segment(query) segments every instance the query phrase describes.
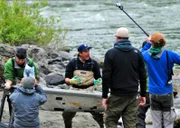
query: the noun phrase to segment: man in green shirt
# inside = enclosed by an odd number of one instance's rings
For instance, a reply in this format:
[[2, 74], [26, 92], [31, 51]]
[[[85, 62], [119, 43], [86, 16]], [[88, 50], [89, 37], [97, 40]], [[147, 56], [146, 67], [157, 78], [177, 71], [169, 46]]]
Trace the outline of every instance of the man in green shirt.
[[37, 85], [37, 80], [38, 76], [37, 69], [32, 59], [28, 58], [27, 59], [26, 49], [25, 49], [21, 47], [17, 47], [15, 57], [9, 59], [6, 63], [4, 67], [4, 74], [6, 83], [5, 84], [5, 89], [10, 89], [12, 85], [15, 85], [18, 79], [21, 83], [23, 79], [23, 75], [26, 64], [27, 65], [31, 66], [29, 67], [34, 67], [34, 74], [36, 79], [36, 83]]

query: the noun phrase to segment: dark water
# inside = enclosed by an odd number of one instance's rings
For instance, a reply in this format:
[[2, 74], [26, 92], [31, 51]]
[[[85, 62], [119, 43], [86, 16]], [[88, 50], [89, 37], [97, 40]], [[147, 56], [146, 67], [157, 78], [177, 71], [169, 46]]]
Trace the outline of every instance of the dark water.
[[[66, 37], [66, 44], [72, 48], [72, 54], [76, 53], [76, 49], [78, 45], [82, 43], [86, 43], [93, 47], [92, 54], [102, 59], [104, 58], [104, 55], [107, 50], [112, 47], [115, 40], [115, 33], [118, 27], [124, 26], [128, 28], [130, 32], [130, 39], [134, 47], [140, 48], [142, 42], [146, 39], [146, 35], [117, 7], [114, 5], [119, 1], [113, 0], [59, 0], [55, 1], [49, 1], [50, 5], [42, 10], [42, 14], [45, 16], [54, 16], [61, 17], [61, 20], [65, 27], [68, 28], [68, 33]], [[149, 35], [156, 31], [162, 32], [165, 36], [167, 43], [167, 48], [172, 50], [179, 51], [180, 39], [180, 0], [164, 0], [160, 1], [150, 0], [120, 0], [121, 4], [123, 5], [124, 9]]]

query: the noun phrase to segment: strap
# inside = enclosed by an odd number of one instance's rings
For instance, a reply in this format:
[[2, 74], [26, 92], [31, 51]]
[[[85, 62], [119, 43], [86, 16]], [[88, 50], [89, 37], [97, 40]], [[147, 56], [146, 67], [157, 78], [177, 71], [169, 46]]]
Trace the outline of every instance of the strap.
[[78, 58], [75, 58], [75, 70], [78, 70]]
[[91, 60], [91, 72], [93, 70], [93, 66], [94, 64], [92, 58]]
[[14, 80], [16, 75], [17, 76], [18, 76], [18, 72], [17, 69], [14, 68], [15, 62], [14, 61], [16, 60], [12, 58], [14, 57], [11, 58], [12, 62], [13, 69], [14, 75]]
[[167, 85], [172, 83], [172, 79], [173, 71], [171, 67], [170, 66], [169, 60], [168, 51], [166, 49], [166, 56], [167, 62], [168, 76]]

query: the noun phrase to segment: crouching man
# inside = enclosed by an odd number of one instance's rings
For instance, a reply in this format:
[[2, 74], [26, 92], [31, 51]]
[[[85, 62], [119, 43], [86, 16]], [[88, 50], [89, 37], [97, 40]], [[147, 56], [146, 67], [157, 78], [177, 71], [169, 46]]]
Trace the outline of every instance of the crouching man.
[[47, 101], [47, 98], [45, 93], [41, 87], [37, 85], [35, 85], [35, 79], [32, 77], [25, 77], [23, 81], [21, 86], [20, 86], [10, 95], [10, 99], [12, 103], [14, 112], [14, 120], [13, 127], [16, 128], [26, 128], [24, 127], [33, 128], [40, 128], [39, 113], [39, 106], [43, 104]]

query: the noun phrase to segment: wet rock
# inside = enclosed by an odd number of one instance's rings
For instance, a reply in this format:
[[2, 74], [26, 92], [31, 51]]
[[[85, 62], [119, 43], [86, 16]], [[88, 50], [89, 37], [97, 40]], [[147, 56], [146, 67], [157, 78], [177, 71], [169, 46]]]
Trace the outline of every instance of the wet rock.
[[65, 80], [64, 76], [57, 74], [51, 73], [53, 74], [48, 74], [45, 78], [46, 83], [49, 85], [53, 85], [64, 84], [65, 83], [64, 79]]

